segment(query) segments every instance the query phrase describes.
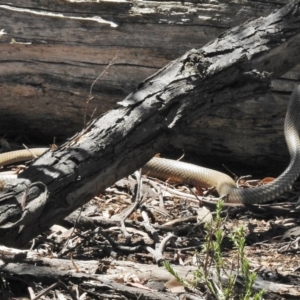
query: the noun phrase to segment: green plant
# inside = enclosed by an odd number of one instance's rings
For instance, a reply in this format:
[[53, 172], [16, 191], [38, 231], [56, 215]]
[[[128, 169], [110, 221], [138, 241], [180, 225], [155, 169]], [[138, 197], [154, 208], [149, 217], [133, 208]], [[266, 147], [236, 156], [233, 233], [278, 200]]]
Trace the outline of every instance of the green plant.
[[[245, 232], [243, 227], [239, 227], [229, 235], [230, 240], [232, 241], [237, 252], [236, 270], [234, 271], [232, 266], [229, 266], [222, 256], [222, 242], [225, 234], [223, 228], [224, 220], [221, 216], [223, 201], [219, 200], [217, 204], [216, 215], [214, 219], [204, 225], [206, 231], [204, 244], [201, 253], [196, 254], [199, 266], [195, 272], [193, 282], [189, 283], [180, 278], [167, 261], [165, 264], [166, 269], [182, 284], [188, 288], [197, 288], [200, 284], [206, 286], [215, 299], [220, 300], [226, 300], [235, 299], [238, 295], [238, 299], [245, 300], [261, 300], [265, 291], [263, 290], [252, 295], [252, 288], [255, 281], [256, 275], [255, 273], [250, 271], [250, 266], [248, 261], [245, 257]], [[234, 291], [234, 287], [236, 279], [238, 275], [242, 275], [244, 282], [244, 289], [242, 294], [235, 295]], [[222, 278], [225, 274], [227, 278], [226, 287]]]

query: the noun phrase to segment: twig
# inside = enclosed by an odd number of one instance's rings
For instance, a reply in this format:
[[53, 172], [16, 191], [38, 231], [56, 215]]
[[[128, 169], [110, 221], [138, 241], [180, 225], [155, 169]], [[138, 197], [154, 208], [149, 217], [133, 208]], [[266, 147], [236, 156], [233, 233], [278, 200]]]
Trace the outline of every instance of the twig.
[[57, 287], [60, 286], [66, 290], [70, 295], [73, 300], [77, 300], [76, 296], [63, 282], [59, 280], [59, 281], [55, 283], [49, 287], [45, 289], [33, 298], [32, 300], [36, 300], [38, 299], [47, 293], [51, 290], [52, 290]]
[[[97, 77], [93, 82], [90, 88], [89, 95], [89, 96], [86, 102], [84, 113], [84, 118], [83, 123], [85, 129], [86, 126], [86, 122], [87, 112], [88, 106], [90, 102], [93, 98], [92, 93], [93, 88], [95, 84], [104, 74], [113, 64], [114, 60], [115, 61], [117, 57], [118, 56], [114, 57], [106, 67]], [[95, 108], [92, 115], [94, 114], [96, 109]]]
[[24, 144], [22, 144], [23, 147], [30, 152], [33, 158], [37, 158], [37, 155], [34, 154], [31, 150], [32, 149], [30, 149]]
[[131, 238], [131, 235], [127, 232], [126, 228], [125, 221], [128, 217], [128, 216], [132, 214], [132, 213], [137, 207], [140, 202], [141, 198], [141, 194], [142, 178], [141, 174], [138, 170], [137, 172], [136, 170], [135, 175], [137, 179], [137, 189], [134, 203], [130, 205], [127, 209], [118, 215], [113, 216], [112, 219], [117, 219], [120, 221], [121, 229], [121, 230], [124, 235], [126, 240], [126, 244], [128, 244]]
[[72, 231], [65, 243], [61, 250], [58, 254], [58, 255], [62, 255], [65, 254], [64, 251], [66, 248], [75, 230], [78, 223], [78, 221], [80, 218], [83, 210], [83, 206], [81, 206], [78, 216], [76, 219], [72, 229]]
[[142, 207], [142, 211], [141, 213], [144, 220], [143, 224], [146, 231], [150, 233], [155, 243], [159, 243], [159, 236], [156, 230], [151, 226], [147, 212], [147, 209], [144, 204]]
[[155, 245], [155, 249], [151, 248], [150, 246], [146, 246], [145, 248], [153, 257], [158, 264], [159, 265], [161, 265], [165, 259], [163, 255], [164, 250], [167, 242], [171, 239], [174, 238], [178, 238], [169, 232], [168, 235], [159, 243]]

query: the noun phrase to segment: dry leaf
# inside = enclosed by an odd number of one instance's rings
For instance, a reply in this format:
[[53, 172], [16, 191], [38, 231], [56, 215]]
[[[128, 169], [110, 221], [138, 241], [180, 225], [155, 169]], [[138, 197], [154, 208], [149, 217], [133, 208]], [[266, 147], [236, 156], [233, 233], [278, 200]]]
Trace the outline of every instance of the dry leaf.
[[115, 214], [115, 211], [112, 209], [108, 209], [102, 212], [102, 213], [104, 217], [109, 218]]
[[175, 293], [181, 293], [185, 292], [185, 289], [183, 285], [179, 282], [178, 282], [176, 278], [173, 278], [171, 279], [165, 283], [165, 286], [170, 292]]
[[200, 207], [202, 208], [197, 209], [197, 220], [199, 223], [210, 222], [211, 222], [212, 218], [212, 215], [210, 211], [205, 207]]
[[260, 181], [260, 184], [266, 184], [271, 182], [275, 180], [275, 178], [271, 177], [267, 177], [263, 179]]
[[130, 282], [128, 283], [127, 284], [127, 285], [139, 288], [150, 291], [151, 291], [153, 290], [148, 287], [140, 283], [134, 282], [135, 283]]

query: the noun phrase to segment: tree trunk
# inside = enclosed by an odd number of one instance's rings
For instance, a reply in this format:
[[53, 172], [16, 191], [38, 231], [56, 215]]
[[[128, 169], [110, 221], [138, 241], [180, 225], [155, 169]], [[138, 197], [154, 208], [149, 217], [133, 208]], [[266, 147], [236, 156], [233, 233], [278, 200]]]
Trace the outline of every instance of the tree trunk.
[[21, 246], [53, 224], [66, 216], [119, 179], [139, 168], [149, 160], [155, 153], [160, 151], [186, 127], [210, 113], [216, 107], [233, 103], [252, 97], [257, 97], [268, 92], [270, 88], [271, 74], [279, 76], [300, 60], [299, 43], [300, 25], [299, 0], [264, 18], [261, 18], [231, 30], [227, 32], [201, 49], [193, 49], [168, 65], [139, 85], [138, 89], [121, 102], [119, 107], [90, 123], [85, 129], [55, 151], [49, 151], [37, 160], [20, 175], [34, 183], [27, 187], [20, 184], [13, 186], [5, 192], [0, 201], [0, 243], [9, 246]]
[[[14, 0], [12, 5], [0, 0], [1, 25], [0, 30], [0, 48], [2, 60], [1, 68], [0, 135], [11, 139], [22, 135], [44, 144], [50, 144], [55, 136], [58, 142], [72, 135], [83, 128], [85, 115], [97, 117], [115, 107], [118, 102], [135, 89], [139, 82], [157, 71], [171, 60], [180, 56], [190, 49], [194, 48], [198, 49], [227, 29], [238, 25], [249, 19], [267, 15], [284, 4], [277, 3], [246, 1], [229, 2], [225, 0], [204, 3], [175, 1], [169, 2], [148, 1], [116, 2], [86, 2]], [[253, 171], [253, 166], [280, 171], [287, 164], [288, 156], [283, 137], [283, 120], [289, 93], [300, 76], [298, 65], [283, 77], [272, 81], [273, 91], [278, 91], [274, 97], [260, 93], [241, 98], [238, 103], [230, 100], [224, 105], [217, 105], [201, 118], [185, 124], [183, 130], [178, 129], [176, 137], [170, 140], [170, 145], [177, 150], [180, 157], [183, 149], [187, 154], [196, 154], [199, 161], [209, 162], [209, 166], [220, 167], [224, 162], [230, 169], [243, 165], [243, 172]], [[113, 63], [101, 77], [96, 79], [113, 60]], [[223, 96], [231, 97], [229, 92]], [[88, 98], [93, 99], [86, 105]]]

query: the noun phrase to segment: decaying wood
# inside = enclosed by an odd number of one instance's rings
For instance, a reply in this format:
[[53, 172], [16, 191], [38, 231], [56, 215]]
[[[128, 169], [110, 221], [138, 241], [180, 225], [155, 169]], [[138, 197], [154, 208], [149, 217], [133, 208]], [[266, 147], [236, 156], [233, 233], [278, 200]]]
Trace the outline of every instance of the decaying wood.
[[[189, 2], [175, 1], [106, 1], [102, 2], [60, 1], [51, 2], [47, 1], [16, 0], [11, 3], [1, 1], [0, 51], [2, 60], [1, 68], [0, 135], [8, 138], [23, 135], [45, 144], [51, 144], [55, 136], [59, 142], [82, 128], [87, 100], [93, 98], [87, 106], [88, 119], [92, 114], [96, 117], [112, 108], [129, 93], [133, 91], [140, 82], [174, 59], [193, 48], [198, 49], [219, 35], [225, 30], [241, 24], [248, 20], [267, 15], [290, 1], [226, 1], [193, 1]], [[195, 153], [200, 162], [204, 161], [219, 167], [224, 163], [232, 169], [237, 170], [236, 166], [244, 165], [243, 171], [253, 171], [253, 166], [280, 172], [286, 164], [288, 157], [283, 137], [283, 120], [289, 95], [295, 83], [300, 78], [299, 65], [281, 78], [273, 77], [272, 88], [276, 93], [273, 98], [263, 93], [241, 97], [240, 102], [231, 102], [230, 93], [222, 95], [229, 98], [225, 106], [216, 105], [199, 119], [184, 124], [170, 144], [182, 153], [182, 149], [187, 153]], [[95, 80], [113, 59], [113, 65], [97, 80]], [[273, 177], [278, 174], [270, 173]]]
[[[140, 295], [141, 299], [177, 299], [175, 294], [166, 292], [162, 293], [143, 284], [151, 280], [152, 283], [159, 282], [164, 284], [175, 279], [165, 268], [154, 265], [142, 264], [131, 261], [108, 260], [96, 261], [92, 260], [86, 261], [82, 261], [74, 259], [70, 260], [44, 257], [36, 251], [27, 251], [8, 248], [0, 246], [0, 259], [6, 262], [6, 266], [1, 266], [2, 271], [11, 274], [11, 276], [29, 276], [36, 281], [49, 284], [57, 281], [66, 279], [73, 281], [84, 280], [81, 284], [81, 288], [87, 287], [95, 289], [98, 293], [102, 290], [109, 294], [114, 290], [118, 291], [127, 296], [136, 293]], [[297, 285], [279, 283], [257, 278], [254, 287], [254, 291], [258, 291], [264, 289], [266, 293], [265, 299], [272, 299], [278, 295], [287, 295], [295, 297], [300, 296]], [[194, 272], [198, 268], [194, 266], [184, 266], [174, 265], [173, 267], [176, 273], [185, 281], [190, 282], [193, 280]], [[239, 283], [241, 288], [244, 286], [241, 280], [237, 278], [237, 290]], [[105, 274], [96, 274], [100, 269]], [[139, 288], [133, 286], [140, 283]], [[226, 276], [222, 279], [226, 282]]]
[[[28, 188], [20, 184], [11, 187], [5, 193], [11, 193], [11, 197], [0, 202], [1, 223], [7, 228], [0, 228], [0, 243], [11, 246], [21, 246], [59, 220], [62, 219], [119, 179], [135, 171], [149, 160], [155, 153], [160, 151], [174, 139], [183, 127], [209, 114], [217, 106], [227, 105], [251, 97], [257, 97], [270, 89], [271, 73], [276, 76], [284, 73], [300, 59], [299, 45], [300, 43], [299, 0], [268, 16], [230, 30], [201, 49], [193, 49], [168, 65], [139, 85], [138, 90], [130, 95], [120, 103], [120, 107], [91, 122], [85, 129], [55, 151], [50, 150], [22, 173], [21, 177], [33, 182], [41, 182], [47, 186], [48, 197], [41, 213], [37, 213], [21, 228], [9, 227], [4, 225], [9, 222], [14, 224], [21, 218], [24, 212], [20, 204]], [[34, 198], [28, 192], [26, 197]]]
[[95, 117], [115, 107], [116, 102], [120, 101], [136, 88], [140, 82], [160, 69], [170, 61], [177, 58], [192, 48], [199, 48], [226, 30], [242, 23], [249, 19], [267, 15], [276, 9], [280, 8], [283, 4], [245, 2], [242, 4], [223, 1], [212, 3], [184, 3], [178, 1], [168, 2], [146, 1], [104, 1], [100, 3], [94, 2], [59, 1], [53, 2], [46, 1], [14, 0], [12, 4], [6, 5], [1, 1], [0, 9], [1, 15], [0, 25], [1, 79], [1, 94], [3, 100], [0, 104], [0, 135], [18, 132], [41, 139], [40, 134], [48, 137], [48, 141], [52, 141], [53, 136], [67, 138], [82, 128], [85, 103], [89, 96], [90, 88], [93, 82], [114, 57], [114, 65], [96, 83], [93, 88], [93, 99], [90, 104], [89, 115], [97, 108]]

